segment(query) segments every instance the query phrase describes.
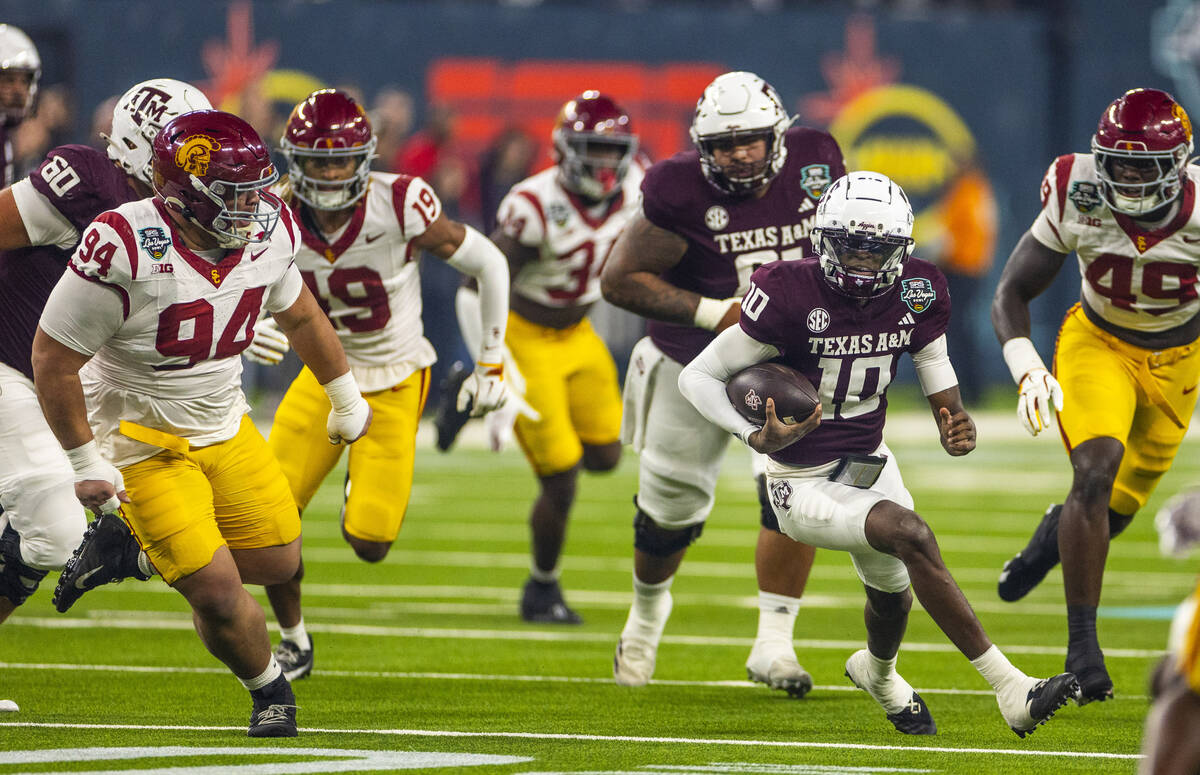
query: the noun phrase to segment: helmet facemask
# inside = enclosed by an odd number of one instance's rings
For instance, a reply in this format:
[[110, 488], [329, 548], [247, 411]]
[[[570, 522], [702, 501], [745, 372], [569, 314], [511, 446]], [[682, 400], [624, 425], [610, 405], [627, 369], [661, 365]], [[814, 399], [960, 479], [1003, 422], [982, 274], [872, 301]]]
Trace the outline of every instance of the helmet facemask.
[[1092, 151], [1100, 184], [1100, 196], [1108, 207], [1116, 212], [1135, 217], [1150, 213], [1174, 201], [1181, 192], [1189, 151], [1184, 145], [1167, 151], [1158, 151], [1104, 148], [1093, 138]]
[[236, 183], [218, 180], [206, 185], [197, 177], [191, 176], [193, 187], [220, 207], [220, 211], [212, 221], [211, 227], [205, 227], [197, 221], [192, 220], [216, 238], [221, 247], [234, 250], [247, 244], [258, 244], [268, 240], [278, 223], [280, 211], [274, 200], [260, 195], [279, 178], [273, 165], [267, 178], [249, 183]]
[[848, 295], [863, 298], [873, 298], [887, 292], [900, 276], [912, 239], [893, 236], [871, 236], [861, 233], [850, 233], [843, 229], [825, 229], [820, 236], [820, 262], [823, 274], [833, 285]]
[[36, 46], [24, 32], [15, 26], [7, 24], [0, 24], [0, 72], [22, 76], [25, 80], [25, 96], [20, 105], [10, 105], [0, 106], [0, 126], [14, 127], [33, 114], [41, 73], [41, 61]]
[[562, 182], [565, 188], [589, 200], [599, 202], [617, 195], [638, 148], [637, 137], [632, 135], [569, 131], [558, 128], [553, 136]]
[[[370, 170], [371, 161], [377, 157], [375, 151], [377, 139], [373, 134], [366, 147], [334, 148], [310, 148], [293, 144], [284, 137], [281, 143], [281, 149], [288, 161], [288, 173], [293, 192], [302, 202], [315, 209], [325, 211], [335, 211], [347, 208], [359, 201], [366, 193]], [[348, 159], [356, 161], [353, 173], [347, 178], [329, 179], [320, 173], [321, 164], [333, 163], [339, 165]]]

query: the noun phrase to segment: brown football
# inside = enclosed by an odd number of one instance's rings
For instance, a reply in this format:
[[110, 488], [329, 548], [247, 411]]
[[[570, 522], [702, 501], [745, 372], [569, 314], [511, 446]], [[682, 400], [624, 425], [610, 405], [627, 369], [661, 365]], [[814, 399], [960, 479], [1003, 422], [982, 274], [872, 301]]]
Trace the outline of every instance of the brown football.
[[785, 423], [789, 424], [802, 421], [809, 416], [820, 401], [816, 389], [802, 373], [786, 365], [765, 362], [750, 366], [733, 375], [726, 384], [726, 393], [733, 406], [748, 421], [761, 425], [765, 422], [767, 397], [774, 399], [776, 415]]

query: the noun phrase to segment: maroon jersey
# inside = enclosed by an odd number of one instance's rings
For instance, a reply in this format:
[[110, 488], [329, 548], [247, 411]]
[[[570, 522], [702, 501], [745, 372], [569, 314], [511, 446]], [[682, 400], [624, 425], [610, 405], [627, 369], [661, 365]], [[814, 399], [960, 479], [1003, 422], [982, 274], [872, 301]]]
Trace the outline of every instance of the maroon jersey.
[[[722, 194], [704, 178], [696, 150], [682, 152], [650, 167], [642, 186], [644, 215], [652, 224], [685, 238], [689, 247], [678, 264], [662, 274], [662, 278], [673, 285], [709, 297], [721, 299], [744, 294], [753, 270], [772, 261], [798, 259], [814, 254], [809, 239], [819, 197], [832, 182], [846, 173], [838, 143], [828, 133], [804, 127], [793, 127], [785, 133], [786, 161], [762, 198]], [[666, 354], [682, 364], [690, 361], [715, 337], [713, 333], [693, 326], [650, 320], [646, 329], [654, 342]]]
[[[74, 249], [64, 250], [52, 244], [0, 252], [0, 348], [0, 361], [32, 378], [30, 359], [33, 336], [47, 298], [60, 277]], [[81, 234], [98, 214], [137, 198], [125, 173], [106, 157], [105, 152], [81, 145], [66, 145], [51, 150], [44, 161], [29, 177], [32, 184]]]
[[753, 339], [775, 346], [781, 353], [779, 361], [802, 372], [816, 386], [824, 409], [821, 425], [799, 442], [769, 456], [780, 462], [800, 466], [822, 465], [849, 453], [869, 454], [881, 444], [887, 404], [886, 390], [895, 376], [901, 352], [917, 352], [946, 332], [950, 316], [950, 300], [944, 275], [931, 263], [910, 257], [898, 282], [885, 294], [865, 304], [833, 288], [822, 275], [818, 259], [810, 258], [796, 262], [778, 262], [756, 270], [742, 307], [740, 325]]

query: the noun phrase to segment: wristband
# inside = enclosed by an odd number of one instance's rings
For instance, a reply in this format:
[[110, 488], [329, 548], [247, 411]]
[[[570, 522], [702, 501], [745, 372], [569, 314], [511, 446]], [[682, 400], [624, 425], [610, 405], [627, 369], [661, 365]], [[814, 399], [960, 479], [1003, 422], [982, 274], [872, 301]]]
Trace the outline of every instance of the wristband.
[[322, 385], [334, 411], [341, 413], [351, 410], [362, 397], [352, 372], [348, 372]]
[[709, 297], [701, 297], [698, 302], [693, 322], [696, 327], [711, 331], [715, 330], [730, 307], [739, 301], [737, 297], [726, 299], [716, 299]]
[[1016, 337], [1005, 342], [1002, 347], [1003, 358], [1009, 369], [1015, 383], [1019, 385], [1027, 374], [1037, 369], [1047, 370], [1029, 337]]
[[746, 445], [749, 446], [749, 437], [756, 431], [760, 430], [760, 426], [751, 425], [744, 429], [738, 434], [738, 438]]
[[76, 476], [76, 481], [97, 480], [107, 481], [111, 472], [108, 465], [97, 449], [95, 438], [80, 446], [69, 450], [65, 450], [65, 454]]

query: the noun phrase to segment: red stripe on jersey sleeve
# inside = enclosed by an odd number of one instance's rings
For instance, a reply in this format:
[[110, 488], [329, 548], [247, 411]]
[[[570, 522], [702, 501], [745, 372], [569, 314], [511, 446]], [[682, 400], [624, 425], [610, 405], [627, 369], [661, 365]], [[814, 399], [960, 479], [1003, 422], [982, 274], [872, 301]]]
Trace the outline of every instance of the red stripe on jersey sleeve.
[[542, 229], [542, 234], [546, 235], [546, 219], [544, 211], [538, 198], [528, 191], [521, 191], [517, 193], [531, 203], [538, 215]]
[[400, 226], [402, 239], [407, 240], [405, 229], [404, 212], [407, 190], [414, 177], [402, 174], [396, 179], [392, 185], [393, 208]]
[[1058, 216], [1061, 223], [1065, 206], [1065, 202], [1071, 172], [1075, 158], [1074, 153], [1058, 157], [1055, 163], [1056, 190], [1059, 212]]
[[137, 247], [132, 228], [126, 219], [114, 211], [106, 211], [96, 218], [96, 222], [104, 223], [117, 232], [122, 241], [130, 266], [130, 274], [131, 280], [137, 278]]
[[290, 239], [293, 250], [296, 248], [296, 240], [295, 225], [290, 206], [285, 203], [278, 197], [270, 193], [265, 191], [260, 195], [266, 198], [272, 203], [279, 208], [280, 216], [279, 220], [284, 224]]

